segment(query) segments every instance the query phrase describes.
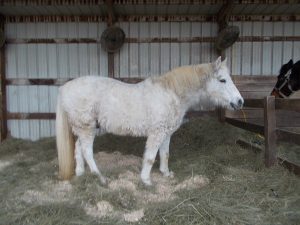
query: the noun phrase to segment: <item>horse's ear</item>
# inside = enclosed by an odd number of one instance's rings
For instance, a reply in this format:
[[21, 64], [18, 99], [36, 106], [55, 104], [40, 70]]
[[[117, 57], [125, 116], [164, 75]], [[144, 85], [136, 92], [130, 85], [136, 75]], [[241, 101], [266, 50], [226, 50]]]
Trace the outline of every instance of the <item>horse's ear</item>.
[[293, 65], [293, 60], [291, 59], [287, 64], [290, 69]]
[[221, 57], [220, 55], [214, 63], [213, 64], [215, 72], [216, 71], [220, 69], [222, 63], [221, 58]]
[[222, 65], [225, 65], [226, 67], [227, 63], [227, 57], [222, 61]]

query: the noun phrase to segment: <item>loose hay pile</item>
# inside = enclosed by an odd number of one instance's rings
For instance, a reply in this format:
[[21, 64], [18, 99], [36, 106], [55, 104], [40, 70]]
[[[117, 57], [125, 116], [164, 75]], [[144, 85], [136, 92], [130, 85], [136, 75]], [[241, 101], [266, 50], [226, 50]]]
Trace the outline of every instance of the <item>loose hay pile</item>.
[[131, 223], [144, 224], [273, 224], [297, 224], [300, 220], [300, 179], [278, 165], [270, 169], [264, 168], [262, 155], [241, 148], [234, 143], [240, 137], [252, 141], [256, 136], [228, 125], [221, 125], [214, 119], [205, 117], [201, 119], [194, 119], [182, 127], [172, 138], [170, 149], [170, 167], [175, 173], [175, 179], [163, 178], [158, 169], [158, 163], [155, 164], [152, 174], [154, 187], [146, 187], [140, 182], [139, 175], [145, 140], [140, 138], [119, 137], [108, 135], [97, 138], [94, 145], [95, 158], [103, 172], [109, 179], [108, 187], [103, 187], [96, 176], [89, 174], [74, 179], [69, 182], [57, 180], [57, 163], [55, 145], [55, 140], [51, 138], [33, 142], [11, 139], [4, 142], [0, 147], [0, 224], [105, 224], [127, 224]]

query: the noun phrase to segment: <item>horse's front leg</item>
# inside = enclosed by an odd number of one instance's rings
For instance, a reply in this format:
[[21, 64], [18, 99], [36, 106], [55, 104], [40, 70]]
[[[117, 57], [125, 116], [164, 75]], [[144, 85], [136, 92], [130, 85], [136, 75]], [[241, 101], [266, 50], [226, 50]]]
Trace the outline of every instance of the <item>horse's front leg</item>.
[[141, 174], [141, 178], [144, 184], [148, 185], [152, 185], [152, 183], [150, 177], [150, 173], [155, 160], [155, 158], [160, 147], [165, 138], [165, 134], [152, 134], [154, 135], [149, 135], [147, 140], [146, 145], [143, 161], [143, 164]]
[[102, 175], [97, 166], [94, 160], [93, 155], [93, 144], [95, 136], [95, 131], [93, 130], [86, 130], [79, 134], [78, 138], [79, 138], [82, 150], [83, 155], [92, 173], [94, 173], [98, 175], [102, 184], [106, 184], [106, 178]]
[[168, 136], [163, 142], [159, 149], [160, 157], [160, 170], [164, 176], [169, 177], [173, 177], [174, 175], [172, 171], [170, 171], [168, 166], [169, 152], [170, 136]]

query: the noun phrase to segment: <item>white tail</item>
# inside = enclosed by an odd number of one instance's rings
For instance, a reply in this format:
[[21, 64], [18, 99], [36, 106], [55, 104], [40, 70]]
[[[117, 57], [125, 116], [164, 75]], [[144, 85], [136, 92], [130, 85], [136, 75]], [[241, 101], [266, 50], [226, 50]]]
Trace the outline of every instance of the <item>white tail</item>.
[[58, 155], [59, 173], [59, 178], [64, 179], [64, 180], [69, 179], [73, 176], [74, 172], [75, 163], [74, 156], [75, 143], [73, 134], [72, 133], [71, 128], [68, 121], [66, 113], [63, 109], [61, 103], [60, 98], [60, 94], [57, 99], [56, 122], [56, 139]]

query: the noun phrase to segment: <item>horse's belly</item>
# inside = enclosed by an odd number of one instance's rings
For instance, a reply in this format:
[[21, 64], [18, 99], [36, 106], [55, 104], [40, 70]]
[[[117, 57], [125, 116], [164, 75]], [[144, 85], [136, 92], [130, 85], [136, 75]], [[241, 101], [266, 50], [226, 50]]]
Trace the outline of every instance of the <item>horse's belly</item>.
[[123, 113], [119, 111], [120, 112], [112, 112], [107, 116], [100, 118], [100, 125], [104, 128], [106, 132], [124, 136], [128, 135], [133, 136], [147, 136], [148, 130], [151, 126], [151, 121], [148, 121], [146, 117], [140, 113], [138, 114], [133, 114]]

